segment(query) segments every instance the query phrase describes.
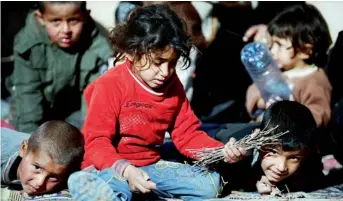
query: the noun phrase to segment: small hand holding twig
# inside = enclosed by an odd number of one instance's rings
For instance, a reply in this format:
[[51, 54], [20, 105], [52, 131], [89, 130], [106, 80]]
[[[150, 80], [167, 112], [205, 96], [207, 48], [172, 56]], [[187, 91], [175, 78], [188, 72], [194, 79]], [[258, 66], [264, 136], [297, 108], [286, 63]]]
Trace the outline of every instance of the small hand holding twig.
[[281, 145], [280, 144], [279, 137], [289, 132], [288, 131], [275, 134], [272, 135], [271, 132], [277, 128], [277, 126], [268, 130], [263, 129], [262, 131], [256, 129], [252, 134], [248, 135], [241, 139], [235, 142], [235, 139], [231, 139], [225, 146], [212, 148], [194, 149], [188, 149], [188, 151], [192, 153], [194, 157], [198, 158], [199, 160], [194, 162], [194, 165], [202, 166], [204, 167], [222, 160], [224, 160], [229, 163], [233, 163], [238, 161], [242, 159], [246, 155], [246, 151], [254, 148], [258, 149], [265, 148], [273, 148]]
[[244, 148], [235, 146], [236, 140], [235, 138], [230, 138], [229, 142], [226, 144], [222, 150], [222, 152], [224, 156], [224, 162], [231, 163], [235, 163], [241, 160], [247, 155], [247, 151]]
[[258, 192], [263, 195], [268, 194], [270, 194], [272, 191], [272, 185], [267, 178], [267, 177], [263, 175], [260, 180], [256, 182], [256, 187]]
[[281, 191], [274, 185], [269, 181], [265, 175], [264, 174], [258, 182], [257, 180], [256, 187], [258, 192], [262, 195], [271, 195], [277, 197], [281, 197], [282, 195]]

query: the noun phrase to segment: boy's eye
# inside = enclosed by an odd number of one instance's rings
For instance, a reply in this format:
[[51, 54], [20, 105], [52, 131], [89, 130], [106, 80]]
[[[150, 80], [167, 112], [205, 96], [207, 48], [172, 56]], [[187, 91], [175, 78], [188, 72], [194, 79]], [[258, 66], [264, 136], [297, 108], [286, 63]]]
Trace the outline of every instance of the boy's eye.
[[58, 19], [54, 19], [50, 21], [55, 24], [61, 21]]
[[41, 168], [37, 165], [33, 165], [35, 169], [36, 170], [40, 170]]
[[163, 62], [161, 61], [154, 61], [154, 65], [159, 66], [163, 64]]
[[277, 155], [279, 153], [275, 150], [270, 150], [269, 154], [273, 155]]
[[277, 153], [275, 152], [269, 151], [271, 152], [266, 153], [265, 157], [272, 157], [277, 156]]
[[74, 24], [79, 22], [79, 19], [71, 19], [67, 20], [70, 21], [68, 22]]
[[299, 161], [301, 159], [299, 157], [295, 156], [294, 157], [290, 157], [290, 160], [295, 161]]

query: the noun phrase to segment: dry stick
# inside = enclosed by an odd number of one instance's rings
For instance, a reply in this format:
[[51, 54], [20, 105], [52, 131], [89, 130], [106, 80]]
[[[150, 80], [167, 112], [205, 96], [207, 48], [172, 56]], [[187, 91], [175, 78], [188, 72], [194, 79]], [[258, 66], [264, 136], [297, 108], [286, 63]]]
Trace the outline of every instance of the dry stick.
[[[246, 136], [240, 140], [235, 142], [232, 146], [245, 148], [243, 149], [248, 150], [254, 148], [258, 148], [263, 146], [265, 148], [271, 148], [275, 147], [280, 146], [280, 142], [279, 137], [289, 132], [289, 131], [278, 133], [271, 136], [271, 132], [279, 126], [277, 126], [268, 130], [265, 128], [269, 125], [269, 121], [267, 125], [262, 131], [254, 132], [251, 134]], [[194, 166], [199, 166], [204, 167], [225, 159], [223, 152], [224, 146], [213, 148], [191, 149], [186, 149], [191, 153], [197, 158], [200, 160], [194, 162]]]
[[287, 192], [287, 200], [290, 200], [290, 192], [288, 187], [286, 183], [285, 185]]

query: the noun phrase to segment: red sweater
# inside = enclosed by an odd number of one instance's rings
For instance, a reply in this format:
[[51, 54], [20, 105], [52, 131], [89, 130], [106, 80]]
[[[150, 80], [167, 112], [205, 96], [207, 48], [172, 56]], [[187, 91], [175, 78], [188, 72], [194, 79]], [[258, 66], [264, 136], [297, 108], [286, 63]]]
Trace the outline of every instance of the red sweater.
[[131, 70], [131, 65], [128, 61], [111, 69], [88, 86], [84, 92], [88, 110], [84, 125], [82, 132], [85, 138], [85, 153], [82, 168], [93, 165], [98, 169], [102, 170], [112, 166], [118, 159], [125, 159], [135, 166], [144, 166], [152, 164], [156, 162], [160, 159], [160, 152], [159, 147], [163, 144], [165, 132], [169, 131], [172, 139], [176, 147], [182, 154], [191, 158], [196, 159], [186, 150], [189, 149], [224, 146], [222, 143], [211, 138], [204, 132], [199, 130], [200, 124], [198, 119], [194, 114], [186, 97], [185, 92], [181, 83], [176, 75], [172, 76], [163, 88], [160, 93], [153, 91], [143, 83], [138, 80]]

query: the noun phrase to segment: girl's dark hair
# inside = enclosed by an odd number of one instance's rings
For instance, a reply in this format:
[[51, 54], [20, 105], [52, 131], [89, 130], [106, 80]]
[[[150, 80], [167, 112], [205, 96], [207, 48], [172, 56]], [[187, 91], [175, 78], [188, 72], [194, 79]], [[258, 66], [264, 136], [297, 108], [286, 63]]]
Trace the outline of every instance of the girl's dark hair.
[[317, 128], [315, 120], [310, 110], [305, 106], [297, 102], [293, 101], [280, 101], [271, 105], [265, 112], [261, 125], [260, 129], [268, 130], [279, 126], [271, 132], [271, 135], [279, 133], [288, 131], [288, 133], [280, 137], [283, 150], [286, 151], [312, 147], [313, 139]]
[[298, 52], [309, 52], [304, 44], [311, 44], [313, 47], [309, 59], [304, 61], [308, 64], [315, 64], [320, 67], [325, 65], [326, 60], [327, 56], [327, 52], [332, 42], [328, 26], [324, 18], [320, 12], [313, 5], [309, 5], [305, 3], [293, 6], [288, 8], [279, 14], [269, 23], [268, 28], [269, 33], [273, 36], [276, 36], [280, 38], [287, 38], [291, 39], [295, 54]]
[[187, 35], [185, 30], [186, 28], [185, 23], [166, 5], [162, 5], [154, 5], [136, 8], [132, 12], [125, 23], [119, 24], [111, 31], [109, 39], [110, 39], [112, 46], [116, 55], [116, 59], [114, 63], [122, 58], [124, 54], [128, 54], [134, 57], [134, 60], [139, 60], [143, 55], [147, 56], [147, 62], [152, 62], [151, 53], [162, 51], [169, 45], [173, 47], [178, 57], [183, 57], [186, 66], [189, 66], [190, 62], [189, 54], [192, 47], [191, 37]]

